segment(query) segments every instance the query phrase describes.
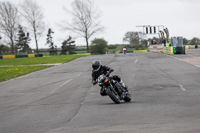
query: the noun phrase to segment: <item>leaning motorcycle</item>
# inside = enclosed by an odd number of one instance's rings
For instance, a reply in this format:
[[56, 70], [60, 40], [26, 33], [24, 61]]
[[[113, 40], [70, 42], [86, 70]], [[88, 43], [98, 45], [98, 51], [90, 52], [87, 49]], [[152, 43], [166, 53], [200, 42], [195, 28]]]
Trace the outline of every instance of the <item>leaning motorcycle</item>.
[[129, 92], [117, 81], [112, 78], [113, 77], [109, 75], [105, 75], [103, 74], [99, 76], [97, 81], [100, 87], [104, 87], [102, 88], [105, 89], [106, 94], [112, 99], [112, 101], [116, 103], [117, 104], [119, 104], [121, 100], [124, 100], [126, 102], [130, 102], [131, 100], [131, 96]]

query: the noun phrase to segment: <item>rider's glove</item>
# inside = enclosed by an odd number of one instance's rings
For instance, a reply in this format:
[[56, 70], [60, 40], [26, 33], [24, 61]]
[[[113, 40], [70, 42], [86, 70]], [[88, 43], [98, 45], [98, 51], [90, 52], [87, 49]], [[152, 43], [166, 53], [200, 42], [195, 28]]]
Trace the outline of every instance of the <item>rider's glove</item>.
[[110, 74], [111, 73], [115, 70], [111, 69], [107, 72], [106, 76], [109, 76]]
[[110, 74], [110, 72], [107, 72], [106, 76], [108, 77]]

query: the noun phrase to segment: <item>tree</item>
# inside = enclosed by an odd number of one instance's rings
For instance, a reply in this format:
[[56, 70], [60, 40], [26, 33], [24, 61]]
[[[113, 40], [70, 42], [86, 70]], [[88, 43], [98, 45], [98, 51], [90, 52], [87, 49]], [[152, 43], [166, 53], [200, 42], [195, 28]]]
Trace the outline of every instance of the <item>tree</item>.
[[62, 48], [61, 53], [62, 55], [66, 55], [66, 52], [69, 51], [69, 54], [74, 54], [74, 52], [72, 52], [72, 49], [75, 49], [75, 44], [74, 46], [75, 41], [72, 41], [72, 37], [70, 35], [68, 39], [63, 41], [61, 48]]
[[0, 2], [0, 27], [3, 33], [6, 37], [8, 37], [10, 42], [9, 43], [11, 47], [11, 53], [14, 54], [15, 52], [15, 42], [14, 44], [15, 36], [17, 31], [18, 21], [18, 10], [15, 5], [14, 5], [9, 2]]
[[187, 45], [189, 41], [185, 38], [183, 38], [183, 45]]
[[124, 42], [129, 42], [130, 44], [131, 45], [135, 47], [135, 46], [139, 45], [140, 37], [139, 33], [140, 34], [139, 32], [126, 32], [123, 39]]
[[109, 47], [107, 48], [112, 49], [116, 49], [117, 47], [117, 45], [111, 44], [107, 46]]
[[192, 45], [198, 45], [200, 40], [200, 39], [195, 37], [193, 38], [192, 39], [189, 44]]
[[107, 46], [108, 48], [107, 42], [108, 41], [106, 41], [102, 38], [99, 39], [97, 38], [93, 40], [90, 47], [91, 49], [91, 53], [105, 54], [107, 52], [105, 51], [109, 51], [108, 50]]
[[22, 4], [20, 5], [21, 9], [21, 14], [25, 19], [30, 28], [33, 33], [36, 45], [36, 50], [38, 55], [39, 54], [38, 47], [38, 39], [42, 34], [45, 28], [45, 23], [43, 21], [43, 11], [41, 7], [34, 1], [30, 0], [24, 0]]
[[122, 45], [118, 45], [115, 50], [115, 52], [123, 52], [123, 46]]
[[31, 48], [29, 46], [30, 40], [31, 40], [29, 36], [29, 35], [28, 31], [26, 34], [24, 31], [22, 26], [20, 24], [18, 27], [19, 31], [18, 32], [18, 39], [16, 41], [16, 45], [17, 49], [18, 49], [22, 52], [27, 52], [31, 50]]
[[[100, 18], [100, 14], [98, 10], [94, 7], [94, 3], [92, 1], [88, 0], [74, 0], [73, 4], [72, 5], [72, 10], [70, 13], [71, 16], [73, 21], [71, 23], [67, 21], [63, 27], [68, 31], [70, 31], [76, 34], [85, 39], [87, 48], [87, 52], [89, 53], [89, 38], [98, 32], [102, 31], [103, 29], [103, 25], [102, 27], [99, 20]], [[67, 12], [66, 9], [65, 11]], [[68, 15], [67, 17], [69, 17]]]
[[2, 44], [0, 46], [0, 55], [3, 54], [8, 53], [10, 48], [9, 47]]
[[55, 32], [51, 31], [53, 30], [49, 28], [47, 36], [47, 40], [46, 44], [49, 44], [50, 49], [49, 53], [50, 51], [50, 55], [57, 55], [57, 46], [54, 46], [54, 44], [52, 38], [53, 38], [51, 34]]
[[147, 47], [148, 43], [148, 41], [146, 40], [142, 40], [141, 43], [143, 46]]

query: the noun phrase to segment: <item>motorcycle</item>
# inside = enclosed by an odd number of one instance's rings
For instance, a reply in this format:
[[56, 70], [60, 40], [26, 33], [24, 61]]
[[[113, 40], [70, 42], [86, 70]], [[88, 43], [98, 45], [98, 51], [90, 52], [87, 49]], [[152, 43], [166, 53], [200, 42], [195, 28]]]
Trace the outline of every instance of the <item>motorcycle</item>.
[[126, 54], [126, 50], [123, 50], [124, 56]]
[[124, 56], [126, 54], [127, 50], [124, 46], [123, 50]]
[[126, 102], [130, 102], [131, 100], [131, 96], [129, 92], [117, 81], [112, 78], [113, 77], [109, 75], [105, 75], [103, 74], [99, 76], [97, 81], [100, 87], [104, 87], [102, 88], [105, 89], [106, 94], [111, 98], [114, 103], [119, 104], [121, 100], [124, 100]]

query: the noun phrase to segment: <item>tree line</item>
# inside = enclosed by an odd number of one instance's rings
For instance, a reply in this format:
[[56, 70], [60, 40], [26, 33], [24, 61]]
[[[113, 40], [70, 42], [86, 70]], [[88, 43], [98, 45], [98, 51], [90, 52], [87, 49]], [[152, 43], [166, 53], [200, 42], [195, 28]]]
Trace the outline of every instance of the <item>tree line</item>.
[[[18, 5], [16, 5], [9, 1], [5, 2], [0, 2], [0, 54], [11, 52], [9, 53], [13, 54], [17, 54], [17, 52], [27, 52], [32, 50], [29, 45], [31, 40], [34, 40], [37, 54], [39, 54], [39, 46], [38, 41], [40, 37], [44, 34], [44, 31], [47, 31], [47, 36], [46, 45], [48, 45], [50, 54], [53, 55], [57, 54], [57, 47], [53, 41], [53, 33], [54, 35], [53, 29], [49, 28], [47, 29], [44, 19], [44, 10], [36, 1], [32, 0], [25, 0]], [[66, 13], [72, 17], [71, 21], [67, 20], [67, 19], [61, 22], [60, 27], [66, 31], [68, 31], [72, 34], [84, 38], [86, 44], [87, 52], [90, 52], [90, 50], [95, 51], [93, 47], [95, 47], [95, 42], [91, 42], [93, 46], [89, 47], [89, 39], [95, 34], [104, 30], [104, 28], [100, 22], [100, 13], [98, 9], [91, 0], [74, 0], [72, 4], [72, 10], [70, 11], [64, 8], [64, 13]], [[135, 47], [146, 46], [149, 39], [144, 39], [144, 35], [140, 32], [126, 32], [123, 39], [124, 43], [127, 42], [131, 47]], [[66, 39], [63, 40], [61, 48], [62, 48], [61, 54], [66, 54], [66, 52], [73, 53], [71, 49], [74, 49], [75, 43], [71, 36], [67, 35]], [[199, 45], [199, 38], [194, 38], [190, 40], [185, 39], [184, 37], [183, 42], [184, 44], [195, 45]], [[159, 42], [159, 38], [151, 38], [157, 42]], [[1, 43], [4, 41], [5, 45]], [[69, 19], [69, 16], [65, 17]]]
[[[108, 42], [102, 38], [97, 38], [93, 40], [92, 40], [90, 48], [92, 54], [104, 54], [108, 52], [114, 53], [118, 51], [120, 51], [122, 52], [123, 47], [124, 47], [132, 49], [133, 48], [137, 50], [142, 49], [146, 49], [148, 46], [148, 42], [151, 42], [152, 40], [157, 44], [162, 44], [162, 40], [161, 39], [156, 37], [145, 39], [144, 38], [144, 34], [140, 32], [126, 32], [124, 36], [123, 41], [127, 43], [121, 44], [112, 44], [108, 45]], [[190, 40], [183, 38], [183, 45], [199, 45], [200, 43], [200, 39], [195, 37]]]
[[[29, 51], [30, 49], [29, 44], [31, 40], [34, 40], [36, 47], [37, 54], [39, 54], [39, 46], [38, 42], [39, 38], [43, 35], [44, 31], [46, 31], [46, 25], [44, 19], [44, 10], [36, 1], [32, 0], [25, 0], [18, 5], [16, 5], [8, 1], [0, 2], [0, 34], [2, 34], [4, 38], [0, 38], [2, 43], [2, 40], [6, 41], [6, 45], [1, 44], [0, 47], [1, 54], [2, 53], [10, 51], [11, 54], [15, 54], [19, 51]], [[90, 37], [99, 32], [103, 31], [104, 27], [100, 24], [100, 13], [98, 9], [91, 0], [86, 0], [82, 1], [78, 0], [74, 0], [72, 4], [72, 9], [73, 10], [69, 11], [65, 9], [64, 12], [72, 16], [72, 21], [67, 20], [67, 19], [63, 21], [60, 25], [65, 31], [69, 31], [70, 33], [84, 38], [86, 43], [87, 48], [87, 52], [89, 52], [89, 41]], [[47, 45], [49, 45], [50, 51], [53, 55], [56, 51], [56, 47], [53, 42], [53, 36], [52, 38], [53, 30], [50, 28], [48, 28], [47, 35]], [[63, 49], [62, 53], [65, 54], [67, 49], [69, 51], [73, 48], [72, 39], [70, 35], [69, 38], [66, 37], [62, 44], [62, 49]], [[23, 26], [21, 25], [23, 21]], [[65, 17], [68, 18], [69, 16]]]
[[[148, 42], [151, 42], [153, 40], [155, 43], [160, 44], [162, 43], [162, 39], [160, 38], [155, 37], [146, 39], [143, 38], [145, 38], [145, 34], [141, 33], [143, 32], [139, 32], [129, 31], [131, 32], [126, 32], [124, 36], [123, 41], [128, 43], [133, 47], [139, 47], [143, 46], [147, 47]], [[190, 40], [187, 39], [183, 37], [183, 45], [199, 45], [200, 43], [200, 38], [194, 37]]]

